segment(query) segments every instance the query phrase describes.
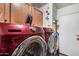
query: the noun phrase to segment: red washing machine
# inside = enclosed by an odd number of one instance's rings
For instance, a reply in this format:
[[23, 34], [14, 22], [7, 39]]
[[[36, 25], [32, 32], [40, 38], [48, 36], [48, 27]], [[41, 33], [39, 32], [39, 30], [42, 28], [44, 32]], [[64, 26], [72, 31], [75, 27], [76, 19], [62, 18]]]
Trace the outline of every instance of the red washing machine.
[[48, 28], [42, 28], [34, 26], [24, 25], [18, 25], [6, 23], [0, 23], [0, 55], [4, 55], [2, 56], [6, 55], [19, 56], [43, 56], [47, 55], [47, 44], [48, 40], [52, 33], [52, 30]]
[[[55, 47], [55, 45], [54, 45], [55, 42], [54, 41], [52, 33], [53, 33], [53, 30], [51, 28], [45, 28], [45, 27], [43, 28], [45, 32], [45, 40], [47, 44], [47, 56], [52, 56], [54, 52], [54, 48], [53, 47]], [[53, 51], [52, 50], [53, 50]], [[52, 51], [52, 52], [51, 52]]]

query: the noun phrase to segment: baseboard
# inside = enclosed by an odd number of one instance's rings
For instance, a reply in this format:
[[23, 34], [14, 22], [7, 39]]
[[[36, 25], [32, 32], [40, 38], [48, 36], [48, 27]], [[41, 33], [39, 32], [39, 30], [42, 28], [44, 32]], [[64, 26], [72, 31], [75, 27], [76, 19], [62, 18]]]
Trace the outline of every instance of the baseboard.
[[63, 53], [58, 53], [61, 54], [63, 56], [69, 56]]

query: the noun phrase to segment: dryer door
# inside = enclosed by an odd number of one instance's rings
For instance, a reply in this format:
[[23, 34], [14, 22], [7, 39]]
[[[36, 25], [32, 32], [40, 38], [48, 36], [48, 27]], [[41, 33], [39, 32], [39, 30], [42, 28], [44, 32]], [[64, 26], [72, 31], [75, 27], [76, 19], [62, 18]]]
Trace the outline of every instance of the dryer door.
[[45, 56], [47, 53], [47, 47], [46, 43], [43, 38], [42, 38], [39, 36], [32, 36], [28, 38], [23, 41], [15, 50], [12, 55], [17, 56]]

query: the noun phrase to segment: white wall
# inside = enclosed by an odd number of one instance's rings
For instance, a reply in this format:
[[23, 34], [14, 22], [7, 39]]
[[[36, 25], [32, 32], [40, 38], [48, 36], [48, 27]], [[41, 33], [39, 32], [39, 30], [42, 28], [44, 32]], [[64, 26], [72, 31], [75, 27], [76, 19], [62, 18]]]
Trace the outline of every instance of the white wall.
[[55, 4], [53, 4], [53, 6], [52, 10], [53, 10], [52, 14], [53, 20], [57, 20], [57, 9]]
[[76, 35], [79, 34], [79, 4], [73, 4], [73, 5], [59, 9], [57, 13], [57, 19], [59, 20], [60, 24], [59, 30], [59, 34], [60, 48], [60, 52], [68, 55], [79, 55], [79, 41], [75, 38], [77, 38]]
[[[41, 7], [40, 9], [43, 13], [43, 27], [53, 28], [52, 27], [52, 3], [48, 3], [50, 4], [47, 4]], [[46, 20], [47, 13], [46, 15], [46, 12], [48, 6], [50, 8], [48, 10], [50, 14], [49, 16], [49, 20]]]

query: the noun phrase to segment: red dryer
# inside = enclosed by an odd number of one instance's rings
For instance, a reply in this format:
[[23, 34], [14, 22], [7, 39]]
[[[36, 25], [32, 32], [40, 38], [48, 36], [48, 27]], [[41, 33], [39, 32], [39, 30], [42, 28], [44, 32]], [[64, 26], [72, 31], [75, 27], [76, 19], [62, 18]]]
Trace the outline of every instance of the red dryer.
[[52, 30], [49, 28], [42, 28], [34, 26], [24, 25], [20, 25], [5, 23], [0, 23], [0, 55], [9, 55], [18, 56], [16, 55], [21, 56], [27, 56], [25, 55], [30, 56], [43, 56], [47, 55], [47, 42], [49, 38], [52, 33]]

